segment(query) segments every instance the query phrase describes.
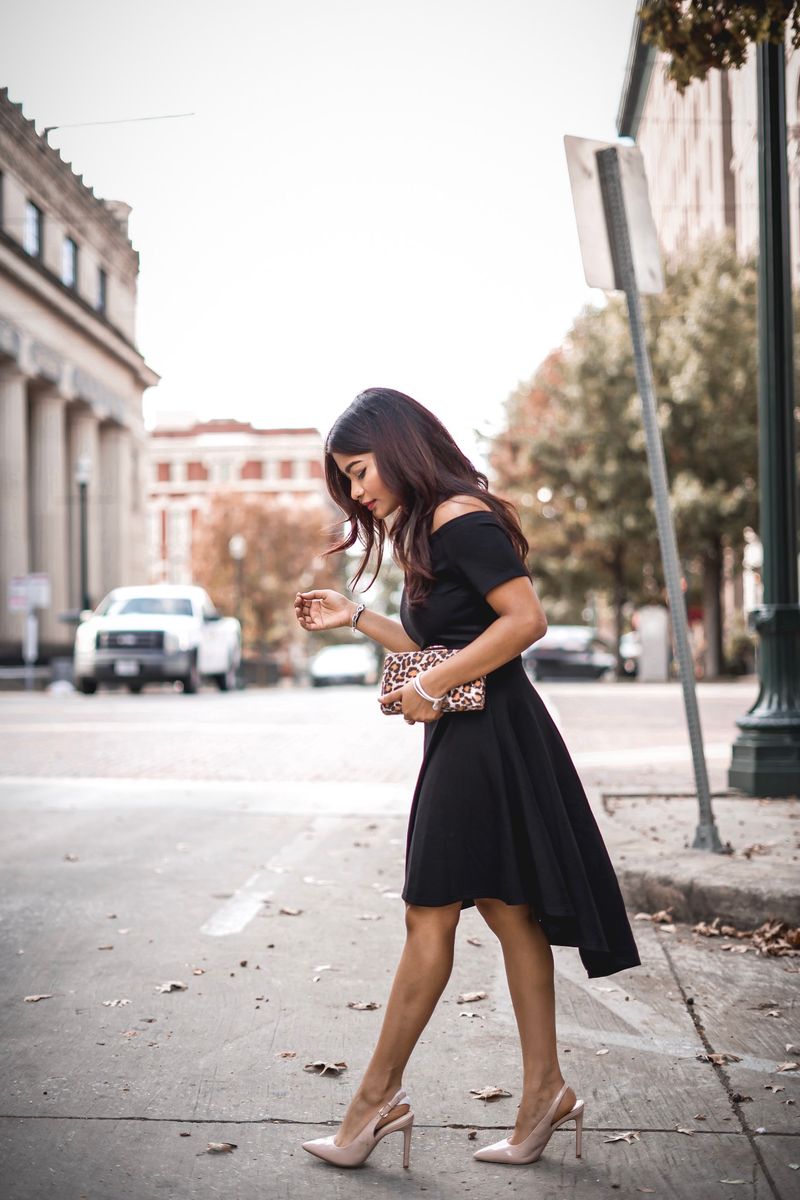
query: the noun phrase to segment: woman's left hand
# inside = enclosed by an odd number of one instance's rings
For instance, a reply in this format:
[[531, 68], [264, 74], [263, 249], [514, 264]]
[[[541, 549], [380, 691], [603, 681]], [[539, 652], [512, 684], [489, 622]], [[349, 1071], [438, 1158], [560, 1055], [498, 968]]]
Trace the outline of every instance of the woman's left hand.
[[413, 686], [413, 682], [409, 681], [403, 687], [384, 694], [378, 697], [378, 701], [382, 706], [391, 704], [397, 700], [401, 701], [404, 720], [411, 725], [417, 721], [428, 723], [436, 721], [443, 715], [441, 711], [434, 710], [432, 704], [422, 698]]

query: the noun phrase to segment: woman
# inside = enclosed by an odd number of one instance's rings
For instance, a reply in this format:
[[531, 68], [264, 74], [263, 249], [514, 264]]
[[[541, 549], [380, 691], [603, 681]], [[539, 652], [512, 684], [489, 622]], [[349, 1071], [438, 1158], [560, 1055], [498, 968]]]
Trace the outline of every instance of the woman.
[[387, 388], [364, 391], [336, 421], [326, 439], [325, 464], [328, 491], [350, 520], [349, 534], [326, 553], [340, 552], [360, 539], [365, 554], [353, 581], [357, 584], [374, 549], [379, 569], [387, 533], [405, 579], [399, 623], [327, 589], [297, 593], [295, 611], [302, 629], [316, 631], [350, 625], [393, 652], [443, 645], [461, 650], [419, 676], [423, 691], [434, 700], [458, 685], [487, 675], [484, 710], [441, 713], [410, 684], [378, 698], [385, 706], [400, 698], [406, 722], [424, 722], [424, 754], [409, 817], [405, 865], [406, 939], [374, 1053], [336, 1135], [303, 1143], [305, 1149], [330, 1163], [358, 1166], [385, 1134], [403, 1130], [406, 1167], [414, 1112], [401, 1083], [405, 1066], [450, 977], [456, 928], [462, 909], [474, 905], [500, 941], [522, 1049], [524, 1085], [513, 1134], [473, 1155], [479, 1160], [520, 1164], [536, 1161], [556, 1126], [575, 1119], [578, 1156], [584, 1106], [562, 1077], [557, 1054], [552, 944], [576, 946], [590, 977], [606, 975], [640, 964], [614, 871], [571, 758], [543, 702], [524, 672], [520, 653], [545, 633], [547, 622], [524, 561], [528, 548], [513, 507], [488, 491], [486, 476], [474, 468], [436, 417], [410, 397]]

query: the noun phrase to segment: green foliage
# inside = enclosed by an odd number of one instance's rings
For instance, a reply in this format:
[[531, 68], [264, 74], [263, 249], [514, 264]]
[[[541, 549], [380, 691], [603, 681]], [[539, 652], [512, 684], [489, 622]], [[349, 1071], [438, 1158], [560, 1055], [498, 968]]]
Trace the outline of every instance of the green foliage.
[[[531, 567], [552, 620], [579, 619], [588, 589], [599, 589], [611, 596], [621, 630], [624, 605], [664, 601], [663, 578], [626, 306], [622, 297], [612, 296], [604, 308], [587, 308], [576, 320], [562, 350], [548, 358], [529, 384], [521, 386], [506, 403], [507, 430], [492, 443], [491, 460], [496, 487], [517, 504], [531, 548]], [[646, 320], [659, 419], [664, 442], [679, 549], [684, 561], [713, 552], [722, 540], [739, 547], [745, 525], [757, 526], [756, 270], [753, 261], [739, 262], [729, 237], [699, 244], [681, 265], [667, 273], [665, 292], [649, 299]]]
[[785, 38], [787, 21], [791, 29], [791, 43], [794, 48], [800, 47], [800, 2], [793, 0], [763, 0], [759, 3], [733, 3], [722, 0], [646, 0], [639, 9], [643, 40], [656, 46], [670, 57], [666, 72], [682, 94], [694, 79], [704, 79], [711, 69], [737, 69], [746, 61], [749, 44], [766, 41], [781, 44]]

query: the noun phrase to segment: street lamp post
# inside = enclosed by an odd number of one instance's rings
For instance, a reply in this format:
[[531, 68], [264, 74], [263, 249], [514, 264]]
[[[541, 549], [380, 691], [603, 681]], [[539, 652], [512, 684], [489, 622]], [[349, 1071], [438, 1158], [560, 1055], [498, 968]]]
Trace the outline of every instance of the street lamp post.
[[79, 540], [80, 578], [80, 608], [82, 612], [91, 609], [88, 581], [88, 486], [91, 475], [91, 460], [85, 456], [81, 456], [77, 461], [75, 467], [75, 480], [78, 489], [79, 505]]
[[758, 307], [759, 339], [759, 449], [760, 529], [763, 552], [763, 602], [749, 613], [749, 624], [760, 636], [760, 692], [752, 708], [736, 722], [742, 732], [733, 744], [728, 783], [754, 796], [785, 796], [800, 792], [800, 608], [798, 594], [797, 489], [795, 455], [792, 312], [786, 134], [785, 55], [783, 43], [760, 42], [757, 47], [758, 155], [760, 226]]
[[236, 565], [236, 613], [242, 632], [242, 643], [244, 643], [243, 599], [244, 595], [244, 563], [247, 551], [247, 540], [242, 534], [234, 534], [229, 540], [228, 547], [230, 555]]

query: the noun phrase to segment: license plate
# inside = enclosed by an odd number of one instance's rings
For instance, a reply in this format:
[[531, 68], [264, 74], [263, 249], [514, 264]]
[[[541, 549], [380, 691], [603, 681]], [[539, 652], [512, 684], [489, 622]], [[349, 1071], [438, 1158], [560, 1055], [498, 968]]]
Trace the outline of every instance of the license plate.
[[116, 660], [114, 666], [115, 674], [119, 676], [135, 676], [139, 674], [140, 668], [139, 662], [134, 660]]

